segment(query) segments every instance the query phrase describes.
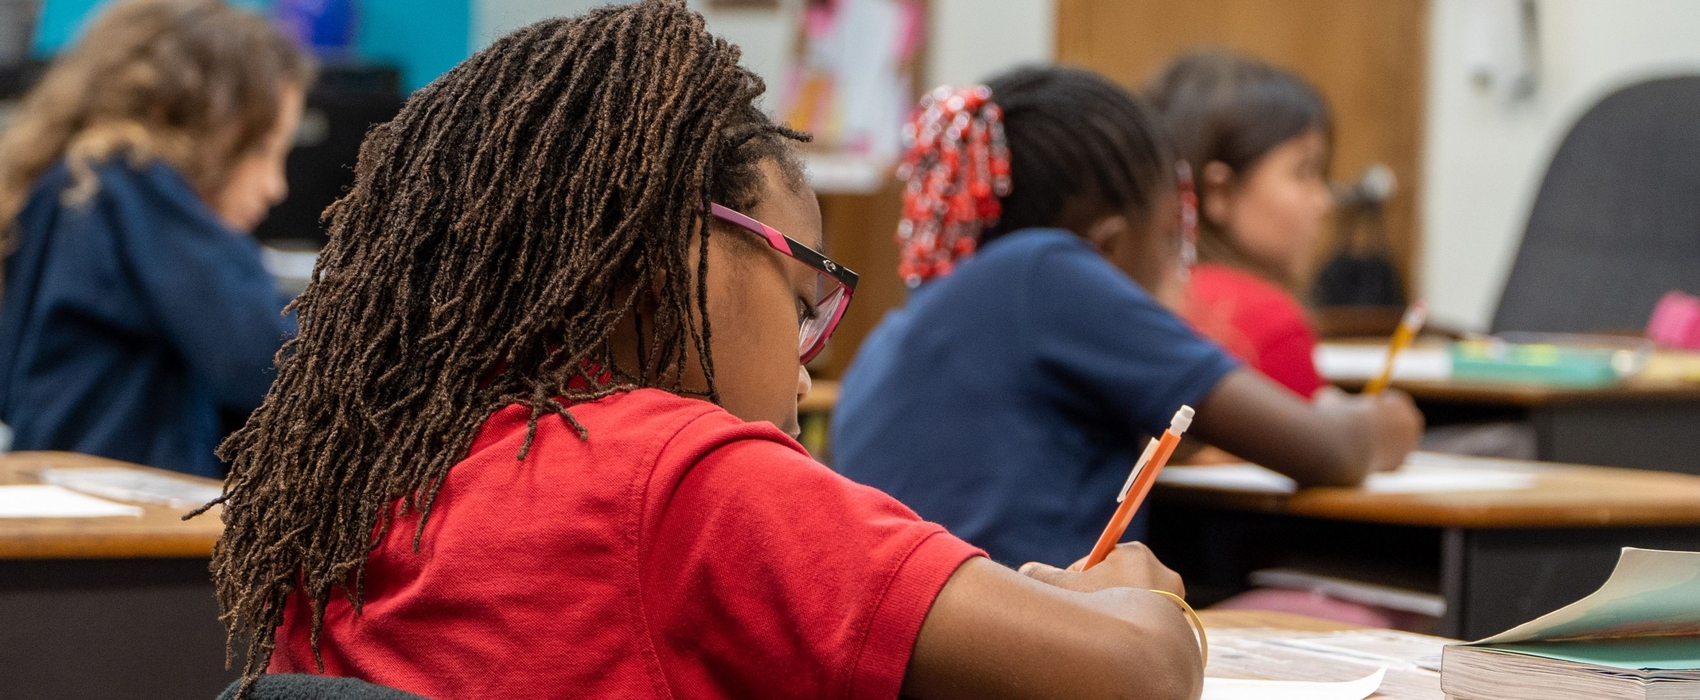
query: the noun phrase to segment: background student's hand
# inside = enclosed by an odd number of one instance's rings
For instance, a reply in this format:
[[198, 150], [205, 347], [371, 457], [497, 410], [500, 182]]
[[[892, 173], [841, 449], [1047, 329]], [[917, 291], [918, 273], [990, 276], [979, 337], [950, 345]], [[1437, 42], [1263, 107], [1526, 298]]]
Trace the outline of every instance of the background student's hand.
[[1406, 456], [1418, 446], [1424, 427], [1424, 418], [1408, 394], [1396, 389], [1387, 389], [1377, 395], [1371, 396], [1349, 394], [1333, 387], [1326, 387], [1316, 394], [1314, 400], [1319, 409], [1367, 413], [1373, 441], [1370, 471], [1392, 471], [1402, 466]]
[[1132, 542], [1118, 545], [1103, 562], [1086, 571], [1082, 571], [1086, 558], [1079, 559], [1066, 570], [1036, 562], [1031, 562], [1022, 566], [1019, 571], [1028, 577], [1066, 589], [1086, 593], [1117, 587], [1164, 590], [1184, 597], [1185, 590], [1181, 577], [1161, 563], [1143, 543]]
[[1398, 468], [1420, 438], [1424, 422], [1407, 394], [1392, 389], [1374, 397], [1349, 394], [1326, 387], [1308, 401], [1254, 371], [1243, 367], [1225, 376], [1200, 404], [1190, 433], [1228, 452], [1291, 477], [1302, 486], [1356, 486], [1372, 471]]
[[1408, 394], [1396, 389], [1388, 389], [1371, 398], [1375, 403], [1376, 453], [1374, 469], [1378, 471], [1389, 471], [1401, 467], [1409, 453], [1418, 448], [1425, 426], [1425, 419]]

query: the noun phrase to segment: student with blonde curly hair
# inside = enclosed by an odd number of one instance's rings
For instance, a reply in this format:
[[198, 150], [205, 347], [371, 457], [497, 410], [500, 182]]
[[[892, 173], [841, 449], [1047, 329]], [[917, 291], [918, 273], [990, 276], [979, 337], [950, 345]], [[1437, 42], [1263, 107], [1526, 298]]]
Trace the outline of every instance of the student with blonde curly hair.
[[14, 448], [73, 450], [214, 477], [224, 470], [214, 453], [227, 417], [242, 417], [259, 405], [271, 380], [273, 356], [292, 327], [248, 233], [286, 193], [283, 168], [313, 71], [311, 59], [261, 18], [216, 0], [131, 0], [107, 9], [27, 97], [19, 118], [0, 138], [0, 250], [6, 255], [0, 305], [0, 419], [15, 429]]

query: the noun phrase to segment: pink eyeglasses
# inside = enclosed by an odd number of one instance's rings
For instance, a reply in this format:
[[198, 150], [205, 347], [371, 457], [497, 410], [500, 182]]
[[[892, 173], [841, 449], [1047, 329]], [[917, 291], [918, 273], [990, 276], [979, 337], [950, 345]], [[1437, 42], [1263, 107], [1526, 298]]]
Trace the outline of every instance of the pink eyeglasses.
[[847, 309], [859, 277], [856, 273], [836, 263], [813, 249], [746, 215], [719, 204], [711, 204], [711, 214], [716, 219], [749, 231], [763, 238], [773, 249], [814, 269], [817, 273], [814, 298], [809, 313], [801, 322], [799, 332], [799, 360], [805, 364], [815, 358], [824, 347]]

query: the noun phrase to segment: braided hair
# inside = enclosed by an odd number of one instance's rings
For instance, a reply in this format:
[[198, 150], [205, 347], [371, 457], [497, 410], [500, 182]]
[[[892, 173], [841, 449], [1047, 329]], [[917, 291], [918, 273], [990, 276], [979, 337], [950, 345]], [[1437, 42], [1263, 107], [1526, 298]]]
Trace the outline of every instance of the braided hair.
[[[269, 661], [287, 598], [299, 588], [312, 605], [315, 656], [327, 600], [337, 588], [359, 610], [367, 555], [397, 512], [419, 511], [416, 549], [436, 493], [487, 417], [503, 406], [520, 403], [532, 411], [522, 460], [540, 419], [561, 419], [585, 436], [568, 407], [632, 388], [653, 387], [716, 399], [706, 295], [709, 201], [749, 211], [764, 188], [763, 161], [774, 161], [792, 188], [802, 187], [802, 173], [788, 142], [805, 136], [778, 126], [752, 105], [765, 85], [739, 63], [739, 48], [711, 35], [682, 0], [647, 0], [537, 23], [499, 39], [414, 95], [394, 120], [373, 129], [360, 149], [354, 186], [326, 212], [330, 237], [307, 289], [294, 303], [301, 330], [278, 354], [278, 375], [263, 405], [219, 450], [233, 467], [223, 497], [225, 528], [212, 564], [224, 624], [248, 650], [243, 677], [250, 686]], [[620, 361], [612, 345], [622, 321], [637, 320], [639, 359]], [[688, 355], [700, 364], [708, 386], [694, 391], [683, 385]]]
[[[905, 134], [911, 145], [901, 174], [909, 181], [905, 193], [905, 220], [898, 233], [906, 264], [900, 274], [912, 285], [950, 272], [952, 262], [970, 255], [975, 248], [1016, 230], [1037, 227], [1065, 228], [1081, 234], [1095, 219], [1120, 214], [1144, 221], [1164, 190], [1174, 183], [1174, 148], [1165, 127], [1142, 101], [1098, 73], [1068, 66], [1021, 67], [992, 78], [984, 87], [931, 93]], [[960, 122], [964, 129], [928, 128], [940, 110], [930, 109], [953, 95], [968, 97], [959, 113], [942, 112], [941, 123]], [[970, 167], [951, 153], [974, 153], [977, 138], [992, 144], [986, 166]], [[973, 229], [978, 238], [965, 241], [958, 237], [964, 228]], [[932, 239], [916, 235], [923, 231], [943, 234]], [[982, 90], [989, 100], [973, 100]]]

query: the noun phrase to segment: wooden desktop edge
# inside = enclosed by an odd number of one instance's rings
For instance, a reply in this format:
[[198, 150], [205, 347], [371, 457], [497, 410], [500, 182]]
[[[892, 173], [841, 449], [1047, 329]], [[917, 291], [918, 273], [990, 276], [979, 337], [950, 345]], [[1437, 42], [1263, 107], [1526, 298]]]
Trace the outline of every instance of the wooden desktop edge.
[[[208, 558], [222, 531], [218, 507], [187, 522], [180, 520], [184, 510], [159, 505], [138, 504], [145, 510], [142, 517], [84, 518], [0, 518], [0, 560], [135, 558]], [[81, 467], [120, 467], [189, 479], [216, 486], [218, 481], [91, 456], [62, 452], [15, 452], [0, 456], [0, 485], [40, 483], [34, 472], [45, 466], [70, 468]]]
[[1270, 629], [1306, 632], [1330, 632], [1369, 629], [1361, 626], [1281, 612], [1242, 610], [1216, 610], [1205, 609], [1197, 611], [1207, 629]]

